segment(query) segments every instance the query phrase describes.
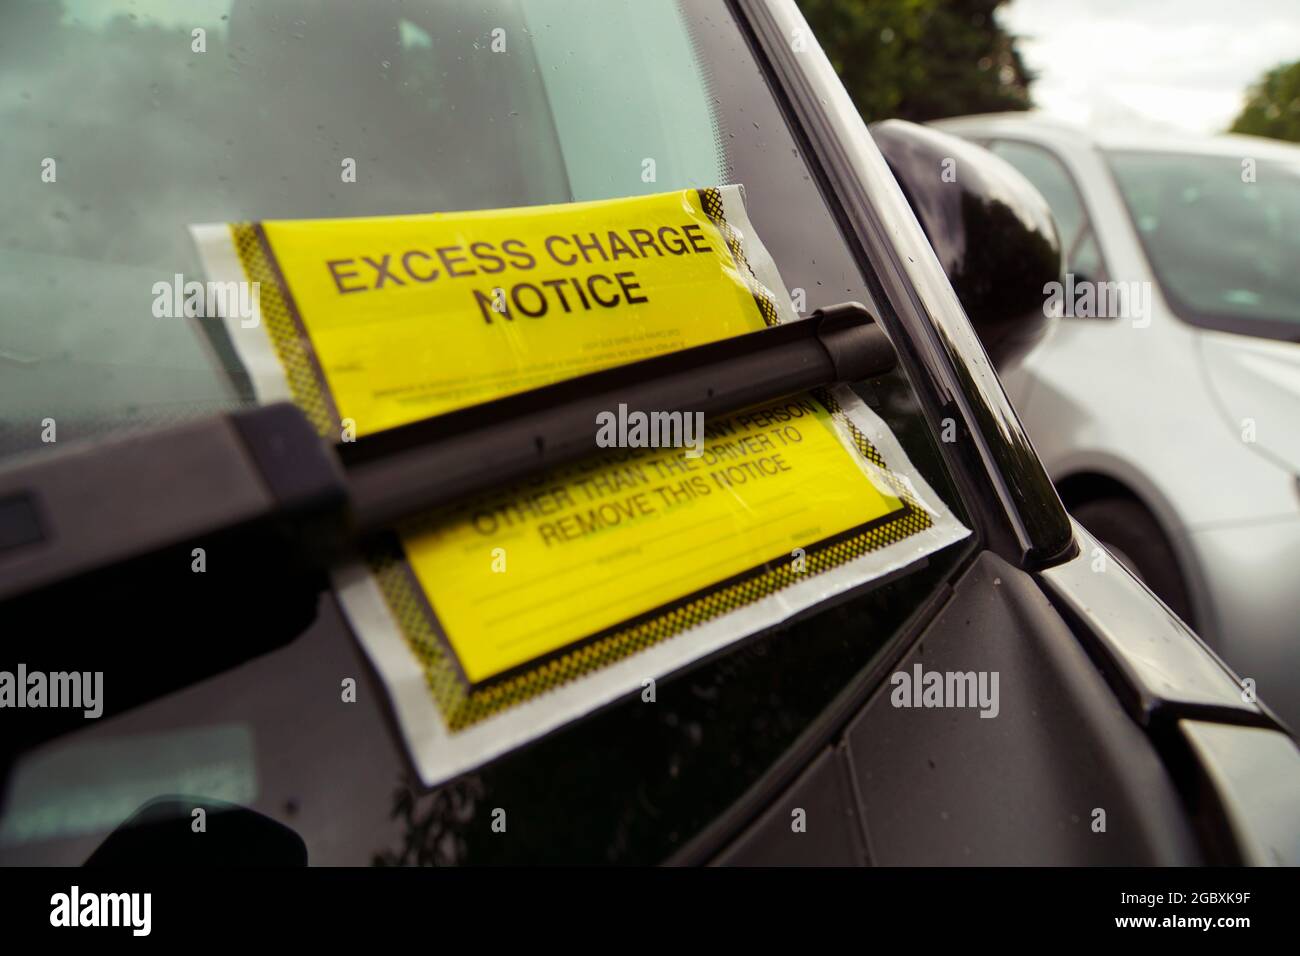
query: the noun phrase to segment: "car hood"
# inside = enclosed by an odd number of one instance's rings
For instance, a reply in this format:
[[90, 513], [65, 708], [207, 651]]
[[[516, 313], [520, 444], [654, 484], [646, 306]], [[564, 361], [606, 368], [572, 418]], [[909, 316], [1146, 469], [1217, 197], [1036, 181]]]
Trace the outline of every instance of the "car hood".
[[1300, 429], [1295, 425], [1300, 419], [1300, 344], [1278, 340], [1208, 331], [1201, 336], [1202, 361], [1209, 385], [1229, 426], [1247, 439], [1253, 422], [1254, 440], [1251, 446], [1300, 475]]

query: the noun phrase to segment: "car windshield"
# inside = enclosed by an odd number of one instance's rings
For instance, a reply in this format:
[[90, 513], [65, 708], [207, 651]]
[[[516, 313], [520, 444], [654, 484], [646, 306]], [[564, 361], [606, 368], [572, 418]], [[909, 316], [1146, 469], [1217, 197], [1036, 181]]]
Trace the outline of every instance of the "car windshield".
[[[877, 311], [866, 274], [728, 3], [716, 2], [515, 0], [278, 0], [8, 0], [0, 8], [1, 123], [0, 168], [0, 455], [41, 447], [43, 421], [58, 420], [58, 443], [250, 405], [255, 395], [219, 319], [160, 319], [151, 312], [154, 283], [203, 271], [187, 228], [196, 223], [406, 214], [562, 203], [743, 183], [745, 210], [801, 312], [856, 299]], [[634, 696], [432, 792], [414, 780], [381, 687], [365, 683], [354, 707], [339, 707], [339, 678], [370, 673], [333, 594], [309, 598], [316, 615], [306, 629], [292, 616], [263, 613], [248, 595], [247, 628], [298, 627], [288, 645], [161, 698], [66, 733], [23, 761], [12, 776], [0, 826], [0, 853], [7, 862], [82, 862], [115, 826], [153, 795], [197, 792], [257, 809], [301, 833], [314, 863], [528, 860], [655, 861], [671, 855], [757, 783], [847, 688], [875, 671], [969, 556], [973, 539], [748, 640], [660, 686], [656, 707]], [[937, 435], [902, 369], [855, 387], [959, 521], [971, 525], [943, 462]], [[499, 806], [527, 807], [520, 840], [497, 841], [483, 821]], [[193, 635], [182, 626], [176, 636], [186, 658]]]
[[1111, 151], [1108, 158], [1123, 197], [1163, 293], [1180, 316], [1195, 323], [1230, 331], [1295, 339], [1300, 333], [1300, 184], [1300, 161], [1292, 163], [1181, 153]]
[[153, 284], [200, 272], [187, 225], [260, 219], [394, 215], [603, 199], [736, 182], [748, 184], [752, 221], [773, 251], [788, 286], [806, 290], [810, 307], [854, 297], [869, 301], [841, 247], [813, 262], [819, 231], [834, 228], [789, 137], [769, 110], [746, 109], [753, 90], [701, 58], [697, 45], [722, 3], [693, 4], [689, 17], [672, 2], [610, 3], [595, 17], [586, 5], [554, 0], [486, 0], [472, 4], [427, 0], [321, 3], [316, 0], [193, 0], [14, 0], [0, 9], [0, 70], [11, 93], [0, 102], [5, 139], [0, 151], [7, 187], [0, 195], [0, 413], [0, 453], [39, 444], [42, 421], [55, 419], [61, 441], [132, 423], [153, 424], [238, 405], [252, 398], [217, 324], [158, 319], [150, 311]]

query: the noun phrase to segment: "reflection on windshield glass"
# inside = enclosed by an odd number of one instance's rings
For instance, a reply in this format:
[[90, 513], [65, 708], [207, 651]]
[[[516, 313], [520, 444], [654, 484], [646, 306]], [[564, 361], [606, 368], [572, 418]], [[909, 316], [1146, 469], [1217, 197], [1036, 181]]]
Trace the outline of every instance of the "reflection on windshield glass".
[[252, 729], [240, 724], [223, 724], [152, 734], [65, 740], [23, 758], [12, 771], [0, 835], [0, 847], [108, 831], [125, 821], [143, 805], [164, 794], [182, 794], [240, 804], [253, 802], [258, 790]]
[[195, 323], [154, 317], [153, 283], [200, 273], [186, 229], [189, 224], [259, 219], [386, 215], [569, 202], [720, 184], [726, 176], [709, 87], [672, 0], [591, 6], [548, 0], [402, 0], [390, 3], [321, 3], [316, 0], [208, 0], [179, 7], [167, 0], [11, 0], [0, 6], [0, 66], [9, 95], [0, 99], [0, 165], [8, 185], [0, 198], [0, 453], [38, 442], [43, 418], [58, 419], [60, 440], [131, 418], [153, 424], [250, 400], [249, 391], [222, 369]]
[[1179, 314], [1191, 321], [1231, 322], [1234, 331], [1261, 332], [1259, 321], [1295, 323], [1294, 334], [1300, 334], [1300, 195], [1300, 166], [1261, 161], [1246, 166], [1239, 158], [1169, 153], [1113, 153], [1109, 157], [1123, 196], [1161, 287]]

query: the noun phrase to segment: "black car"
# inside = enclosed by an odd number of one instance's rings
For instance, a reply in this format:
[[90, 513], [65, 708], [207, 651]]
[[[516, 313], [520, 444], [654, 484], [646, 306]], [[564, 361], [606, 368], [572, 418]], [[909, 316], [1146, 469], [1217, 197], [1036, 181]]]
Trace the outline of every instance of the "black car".
[[[1045, 202], [999, 160], [938, 133], [889, 124], [870, 135], [792, 0], [664, 0], [630, 5], [508, 0], [212, 4], [145, 14], [123, 1], [65, 9], [25, 0], [0, 11], [0, 60], [9, 72], [0, 257], [0, 671], [103, 671], [104, 712], [95, 719], [1, 710], [7, 733], [0, 863], [1202, 864], [1300, 862], [1300, 754], [1285, 730], [1238, 678], [1064, 511], [995, 375], [1045, 322], [1040, 289], [1059, 272], [1061, 254]], [[449, 780], [426, 786], [406, 741], [384, 667], [362, 650], [316, 519], [356, 512], [403, 483], [393, 475], [362, 487], [361, 472], [471, 433], [495, 450], [572, 435], [558, 411], [589, 399], [547, 386], [402, 439], [300, 442], [300, 413], [258, 414], [266, 395], [220, 323], [150, 316], [148, 291], [159, 278], [202, 273], [185, 227], [195, 223], [399, 215], [571, 203], [743, 183], [746, 212], [806, 320], [883, 330], [890, 353], [853, 390], [969, 535], [656, 676], [655, 690], [594, 701], [581, 718], [518, 741]], [[721, 351], [691, 369], [710, 397], [731, 387], [734, 407], [788, 392]], [[992, 675], [997, 706], [930, 706], [918, 689], [928, 675]], [[682, 372], [682, 365], [634, 364], [585, 386], [614, 396]], [[232, 502], [250, 473], [274, 486], [267, 503], [236, 514]], [[186, 844], [199, 810], [234, 834], [219, 844]], [[450, 483], [447, 496], [518, 475], [485, 465]]]

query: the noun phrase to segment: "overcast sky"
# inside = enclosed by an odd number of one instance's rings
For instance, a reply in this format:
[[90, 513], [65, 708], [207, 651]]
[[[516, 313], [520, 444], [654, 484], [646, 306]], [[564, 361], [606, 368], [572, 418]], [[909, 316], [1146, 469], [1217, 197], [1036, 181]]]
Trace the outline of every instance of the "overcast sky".
[[1047, 113], [1084, 125], [1151, 121], [1194, 132], [1219, 132], [1229, 125], [1243, 103], [1246, 88], [1271, 66], [1300, 59], [1300, 0], [1013, 0], [998, 13], [1006, 28], [1022, 37], [1019, 45], [1028, 67], [1039, 75], [1031, 90], [1036, 104]]

